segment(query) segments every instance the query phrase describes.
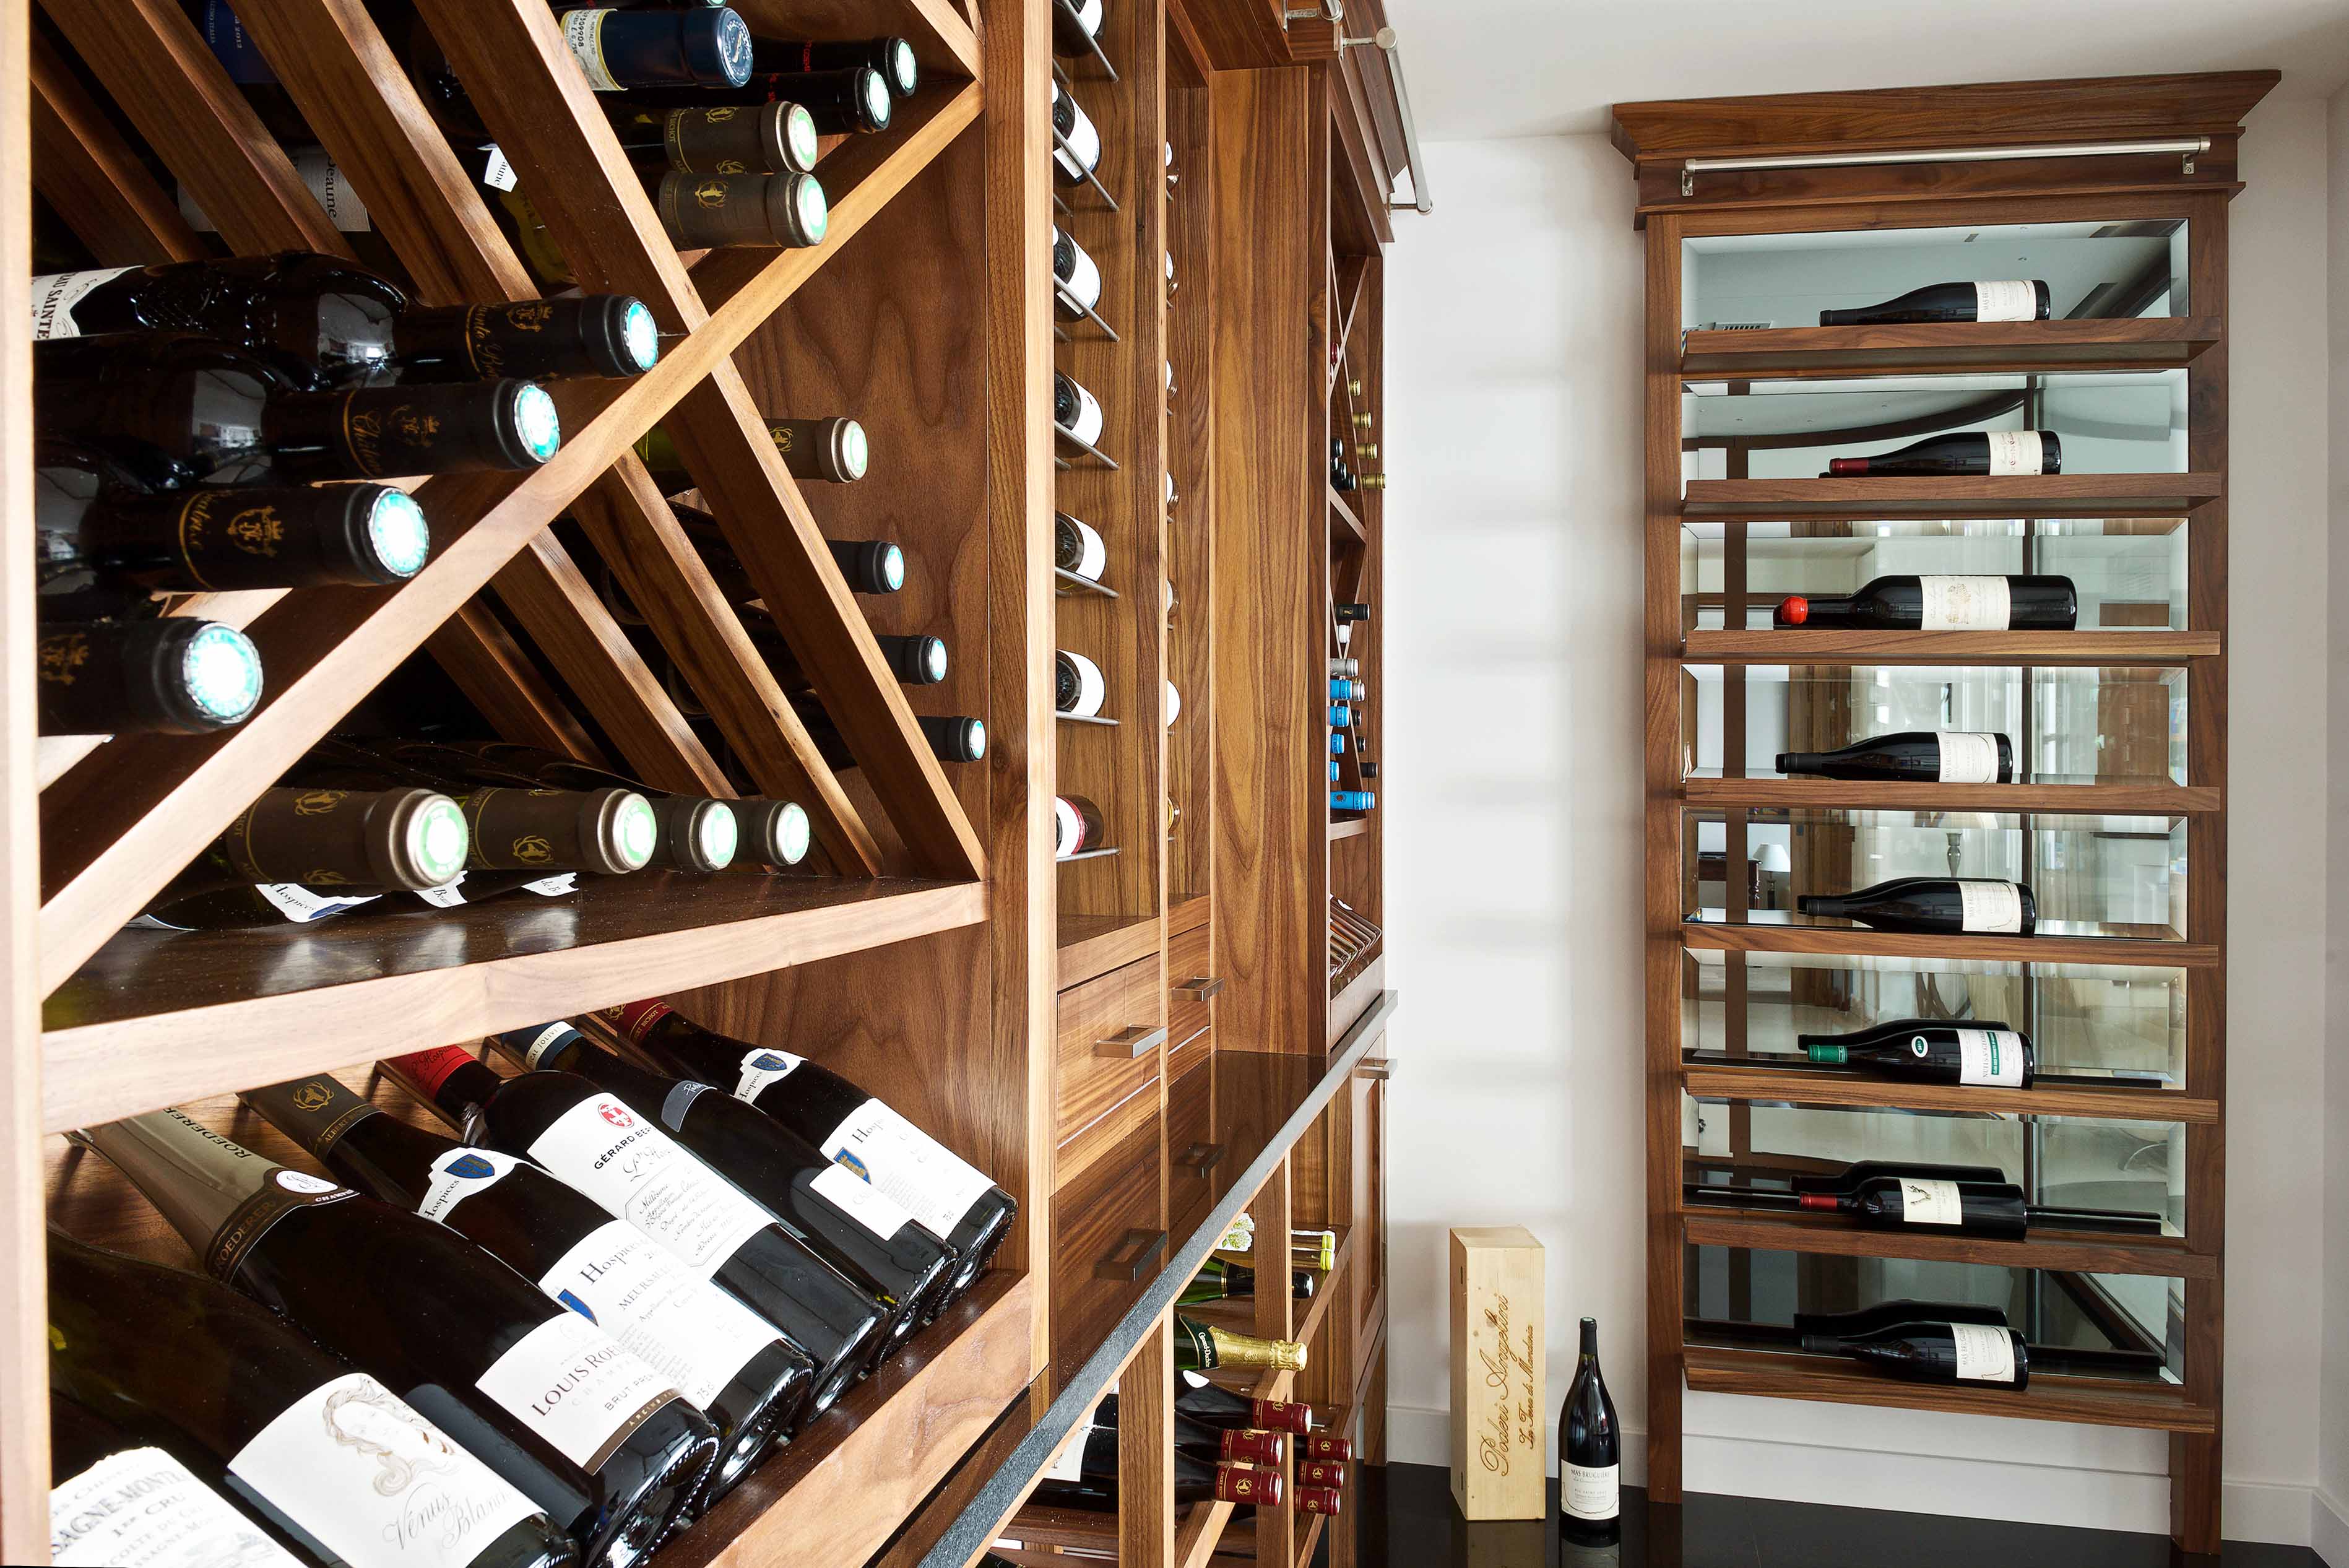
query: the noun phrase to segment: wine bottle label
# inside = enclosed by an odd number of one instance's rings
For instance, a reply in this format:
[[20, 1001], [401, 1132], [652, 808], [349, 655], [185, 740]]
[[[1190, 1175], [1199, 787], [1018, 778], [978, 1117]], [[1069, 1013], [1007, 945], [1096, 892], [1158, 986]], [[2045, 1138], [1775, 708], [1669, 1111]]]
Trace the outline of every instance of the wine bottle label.
[[1904, 1178], [1901, 1182], [1903, 1203], [1902, 1221], [1908, 1224], [1955, 1226], [1962, 1221], [1962, 1203], [1959, 1185], [1952, 1180]]
[[672, 1132], [680, 1130], [690, 1106], [703, 1094], [710, 1090], [710, 1085], [691, 1080], [677, 1082], [665, 1096], [660, 1118], [662, 1125]]
[[59, 1568], [301, 1568], [297, 1561], [161, 1449], [141, 1448], [118, 1451], [51, 1490], [51, 1561]]
[[1089, 658], [1081, 654], [1065, 652], [1061, 656], [1067, 659], [1076, 674], [1075, 693], [1065, 711], [1076, 716], [1088, 717], [1099, 715], [1105, 701], [1106, 692], [1105, 680], [1098, 665]]
[[680, 1390], [690, 1402], [706, 1408], [719, 1397], [750, 1361], [777, 1341], [775, 1331], [726, 1292], [695, 1277], [635, 1227], [616, 1219], [591, 1232], [567, 1251], [538, 1282], [545, 1294], [581, 1314]]
[[1082, 1461], [1095, 1427], [1091, 1412], [1078, 1423], [1042, 1475], [1041, 1480], [1075, 1483], [1083, 1481]]
[[653, 1416], [679, 1395], [664, 1377], [582, 1314], [566, 1310], [537, 1326], [512, 1345], [475, 1381], [476, 1387], [583, 1469], [595, 1473]]
[[1974, 285], [1976, 298], [1976, 320], [1981, 322], [2027, 321], [2037, 319], [2036, 290], [2030, 281], [1977, 281]]
[[820, 1147], [837, 1165], [872, 1183], [873, 1187], [936, 1236], [947, 1237], [994, 1185], [990, 1179], [935, 1140], [879, 1099], [869, 1099], [823, 1139]]
[[2036, 475], [2043, 472], [2043, 439], [2037, 431], [1988, 431], [1989, 453], [1989, 472], [1991, 475]]
[[2007, 578], [1998, 576], [1924, 575], [1920, 577], [1921, 602], [1920, 628], [1927, 631], [2002, 630], [2009, 628], [2011, 597]]
[[1957, 1379], [2011, 1385], [2016, 1381], [2016, 1366], [2010, 1330], [1999, 1326], [1973, 1324], [1951, 1324]]
[[1971, 1085], [2021, 1087], [2023, 1083], [2023, 1056], [2020, 1033], [2013, 1031], [1960, 1028], [1956, 1032], [1961, 1055], [1961, 1084]]
[[359, 1196], [355, 1190], [303, 1172], [277, 1167], [268, 1171], [262, 1186], [246, 1198], [214, 1234], [206, 1252], [206, 1267], [214, 1278], [229, 1282], [246, 1254], [280, 1219], [299, 1209], [343, 1201]]
[[636, 1225], [705, 1280], [771, 1221], [767, 1213], [661, 1130], [611, 1096], [596, 1093], [566, 1110], [530, 1146], [530, 1156], [561, 1179], [588, 1194], [611, 1213]]
[[564, 43], [579, 64], [592, 89], [601, 92], [616, 92], [624, 89], [605, 62], [602, 34], [605, 19], [614, 13], [606, 9], [583, 9], [565, 12], [561, 18]]
[[1946, 784], [1992, 784], [1998, 781], [1999, 761], [1998, 736], [1989, 733], [1950, 732], [1936, 732], [1939, 753], [1939, 782]]
[[1080, 542], [1080, 556], [1077, 564], [1071, 569], [1090, 580], [1099, 582], [1106, 566], [1106, 548], [1104, 540], [1098, 531], [1081, 520], [1070, 519], [1077, 532]]
[[324, 895], [300, 884], [264, 882], [254, 884], [256, 893], [291, 922], [305, 923], [343, 909], [372, 902], [378, 895], [342, 897]]
[[1083, 847], [1083, 824], [1081, 815], [1066, 797], [1056, 796], [1053, 803], [1054, 819], [1054, 846], [1056, 858], [1066, 858], [1079, 853]]
[[1611, 1520], [1619, 1515], [1619, 1465], [1585, 1467], [1568, 1462], [1562, 1468], [1561, 1502], [1566, 1513], [1576, 1519], [1597, 1521]]
[[32, 278], [30, 293], [33, 304], [32, 336], [36, 341], [80, 336], [83, 330], [75, 319], [71, 308], [79, 300], [111, 279], [134, 269], [124, 267], [36, 275]]
[[512, 192], [518, 188], [520, 178], [500, 146], [491, 142], [482, 149], [488, 156], [482, 178], [484, 183], [501, 192]]
[[533, 1069], [539, 1068], [548, 1052], [569, 1042], [578, 1033], [566, 1023], [558, 1021], [542, 1027], [531, 1039], [523, 1054], [525, 1066]]
[[[313, 150], [290, 155], [295, 172], [326, 213], [334, 227], [342, 234], [372, 233], [374, 226], [367, 207], [325, 150]], [[184, 185], [180, 192], [181, 213], [198, 233], [219, 233], [218, 226], [204, 214]]]
[[2021, 890], [2014, 883], [2002, 881], [1961, 880], [1957, 884], [1961, 898], [1961, 930], [1966, 933], [1994, 934], [2019, 934], [2023, 931]]
[[351, 1568], [468, 1568], [498, 1536], [540, 1512], [535, 1504], [371, 1376], [355, 1372], [322, 1385], [286, 1407], [233, 1457], [228, 1469]]
[[466, 1147], [449, 1150], [433, 1161], [425, 1194], [417, 1210], [420, 1216], [443, 1224], [450, 1224], [450, 1215], [467, 1198], [496, 1184], [523, 1162], [512, 1156], [487, 1148]]
[[740, 1075], [733, 1092], [736, 1098], [754, 1104], [758, 1096], [767, 1086], [786, 1077], [804, 1063], [803, 1058], [784, 1052], [758, 1049], [745, 1054], [740, 1065]]
[[437, 908], [454, 908], [462, 906], [468, 902], [460, 888], [468, 874], [460, 872], [458, 877], [439, 887], [416, 890], [416, 897]]
[[523, 884], [522, 889], [542, 897], [554, 897], [567, 895], [576, 890], [578, 873], [569, 872]]
[[882, 1240], [892, 1239], [912, 1218], [906, 1211], [850, 1169], [839, 1164], [829, 1164], [811, 1180], [811, 1188]]

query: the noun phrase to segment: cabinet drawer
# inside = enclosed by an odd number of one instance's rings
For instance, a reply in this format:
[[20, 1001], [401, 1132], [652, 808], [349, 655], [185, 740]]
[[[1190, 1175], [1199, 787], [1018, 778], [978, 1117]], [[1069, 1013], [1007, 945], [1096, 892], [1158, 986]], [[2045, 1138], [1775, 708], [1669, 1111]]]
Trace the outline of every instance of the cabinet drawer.
[[1055, 1135], [1060, 1153], [1056, 1182], [1063, 1187], [1158, 1106], [1155, 1084], [1162, 1069], [1164, 1007], [1159, 960], [1152, 957], [1108, 972], [1061, 992], [1058, 1002], [1055, 1089]]
[[1169, 1241], [1161, 1204], [1162, 1119], [1152, 1094], [1150, 1116], [1101, 1154], [1077, 1179], [1062, 1182], [1054, 1195], [1050, 1312], [1052, 1359], [1062, 1379], [1081, 1365], [1164, 1265]]
[[1215, 1105], [1216, 1063], [1209, 1053], [1186, 1053], [1190, 1064], [1178, 1068], [1171, 1064], [1167, 1104], [1167, 1135], [1169, 1229], [1178, 1241], [1191, 1236], [1228, 1187], [1233, 1173], [1216, 1129]]
[[1171, 1072], [1179, 1071], [1171, 1059], [1211, 1044], [1214, 1017], [1214, 993], [1221, 989], [1221, 981], [1213, 973], [1211, 925], [1203, 923], [1169, 938], [1167, 948], [1168, 1009], [1167, 1019]]

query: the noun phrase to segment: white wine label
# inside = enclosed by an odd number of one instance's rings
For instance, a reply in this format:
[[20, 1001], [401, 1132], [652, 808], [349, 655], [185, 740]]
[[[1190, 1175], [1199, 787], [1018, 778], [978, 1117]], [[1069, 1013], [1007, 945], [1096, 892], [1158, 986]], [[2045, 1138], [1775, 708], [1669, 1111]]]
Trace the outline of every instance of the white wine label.
[[2008, 582], [2003, 576], [1924, 575], [1920, 577], [1921, 602], [1920, 628], [1927, 631], [1975, 630], [2003, 630], [2009, 628], [2011, 596]]
[[1082, 1481], [1082, 1461], [1095, 1428], [1092, 1411], [1078, 1423], [1042, 1475], [1041, 1480], [1075, 1483]]
[[426, 1193], [417, 1210], [423, 1217], [447, 1225], [451, 1211], [468, 1197], [491, 1188], [524, 1162], [511, 1155], [477, 1147], [449, 1150], [432, 1162]]
[[1055, 836], [1054, 840], [1056, 858], [1066, 858], [1078, 853], [1082, 848], [1083, 830], [1081, 815], [1065, 797], [1056, 796], [1053, 803]]
[[476, 1380], [475, 1386], [582, 1468], [595, 1473], [649, 1418], [679, 1395], [667, 1380], [584, 1315], [565, 1310], [524, 1335]]
[[2037, 317], [2036, 292], [2033, 284], [2028, 281], [1977, 281], [1975, 285], [1977, 322], [2029, 321]]
[[657, 1127], [610, 1096], [597, 1093], [564, 1112], [532, 1145], [528, 1153], [558, 1178], [586, 1193], [615, 1216], [631, 1221], [706, 1281], [753, 1235], [772, 1222], [768, 1213]]
[[586, 1317], [681, 1391], [691, 1403], [706, 1407], [718, 1398], [748, 1363], [777, 1340], [776, 1331], [724, 1291], [691, 1274], [636, 1228], [615, 1219], [574, 1245], [538, 1282], [545, 1294]]
[[1992, 934], [2021, 934], [2023, 929], [2021, 892], [2016, 884], [2004, 881], [1961, 880], [1957, 883], [1961, 901], [1961, 929], [1967, 933]]
[[1085, 655], [1063, 651], [1062, 657], [1068, 659], [1076, 671], [1078, 691], [1072, 704], [1067, 711], [1075, 715], [1088, 717], [1099, 715], [1105, 701], [1106, 691], [1105, 680], [1098, 665]]
[[415, 896], [436, 907], [451, 908], [463, 906], [467, 901], [460, 888], [467, 874], [460, 874], [448, 883], [433, 888], [417, 890]]
[[[295, 173], [326, 213], [333, 227], [344, 234], [372, 232], [374, 227], [369, 211], [332, 159], [323, 149], [292, 154], [291, 161]], [[180, 191], [180, 204], [183, 216], [199, 233], [218, 233], [218, 226], [204, 214], [184, 185]]]
[[811, 1188], [882, 1240], [893, 1239], [911, 1219], [911, 1215], [853, 1171], [840, 1164], [829, 1164], [811, 1180]]
[[254, 885], [257, 893], [289, 920], [297, 923], [305, 923], [343, 909], [371, 902], [378, 896], [336, 897], [320, 894], [306, 887], [290, 883], [259, 883]]
[[523, 1054], [525, 1066], [535, 1069], [540, 1067], [543, 1057], [550, 1050], [569, 1041], [577, 1033], [567, 1023], [559, 1021], [543, 1026], [533, 1037]]
[[231, 1459], [229, 1469], [352, 1568], [468, 1568], [498, 1536], [540, 1511], [536, 1505], [368, 1375], [355, 1372], [323, 1385], [283, 1411]]
[[1097, 265], [1088, 254], [1078, 249], [1074, 254], [1071, 275], [1064, 287], [1071, 298], [1079, 305], [1089, 309], [1097, 306], [1102, 296], [1102, 284]]
[[1936, 732], [1940, 757], [1938, 782], [1948, 784], [1992, 784], [1998, 782], [1999, 763], [1998, 736], [1991, 733], [1951, 732]]
[[2037, 431], [1988, 431], [1989, 452], [1989, 472], [1991, 475], [2036, 475], [2043, 472], [2044, 441]]
[[51, 1490], [51, 1561], [59, 1568], [302, 1568], [296, 1560], [161, 1449], [141, 1448], [118, 1451]]
[[758, 1049], [747, 1052], [741, 1062], [740, 1077], [733, 1092], [736, 1098], [753, 1103], [765, 1087], [786, 1077], [803, 1064], [804, 1059], [784, 1052]]
[[482, 149], [488, 154], [482, 180], [484, 183], [502, 192], [511, 192], [518, 188], [519, 177], [499, 144], [490, 143]]
[[578, 873], [572, 872], [523, 884], [523, 890], [543, 897], [554, 897], [566, 895], [575, 891]]
[[1956, 1031], [1961, 1054], [1961, 1084], [1971, 1085], [2021, 1087], [2023, 1081], [2023, 1057], [2021, 1035], [2014, 1031], [1961, 1028]]
[[605, 9], [583, 9], [565, 12], [561, 18], [564, 40], [593, 89], [603, 93], [624, 90], [605, 62], [602, 41], [603, 21], [612, 13]]
[[73, 316], [72, 306], [98, 287], [133, 268], [125, 267], [36, 275], [31, 281], [31, 296], [33, 304], [32, 336], [36, 341], [80, 336], [83, 330]]
[[1093, 581], [1099, 581], [1106, 566], [1106, 544], [1097, 530], [1079, 520], [1071, 519], [1079, 532], [1081, 546], [1081, 559], [1075, 569], [1077, 574]]
[[1902, 1178], [1901, 1184], [1903, 1201], [1902, 1221], [1908, 1224], [1940, 1225], [1958, 1225], [1962, 1220], [1962, 1203], [1959, 1185], [1952, 1180]]
[[1951, 1324], [1958, 1380], [2013, 1385], [2016, 1379], [2016, 1366], [2010, 1330], [2002, 1327], [1975, 1324]]
[[660, 1118], [663, 1125], [671, 1131], [680, 1130], [690, 1106], [702, 1095], [710, 1091], [710, 1085], [694, 1080], [683, 1080], [674, 1085], [665, 1096]]
[[1587, 1467], [1567, 1463], [1563, 1468], [1561, 1499], [1563, 1508], [1570, 1517], [1593, 1521], [1614, 1519], [1619, 1515], [1619, 1466]]
[[881, 1193], [908, 1212], [915, 1220], [937, 1236], [947, 1237], [994, 1185], [993, 1181], [878, 1099], [869, 1099], [821, 1142], [823, 1149], [837, 1164], [867, 1179]]

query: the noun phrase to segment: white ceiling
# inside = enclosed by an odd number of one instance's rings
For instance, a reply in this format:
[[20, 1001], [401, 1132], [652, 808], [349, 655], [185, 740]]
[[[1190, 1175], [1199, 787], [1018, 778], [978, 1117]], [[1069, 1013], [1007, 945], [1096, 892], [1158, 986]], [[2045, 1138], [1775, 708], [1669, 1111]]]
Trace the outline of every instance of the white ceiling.
[[1384, 0], [1401, 47], [1420, 136], [1438, 140], [1606, 131], [1614, 101], [2275, 67], [2285, 74], [2272, 97], [2323, 98], [2349, 83], [2349, 4], [2337, 0]]

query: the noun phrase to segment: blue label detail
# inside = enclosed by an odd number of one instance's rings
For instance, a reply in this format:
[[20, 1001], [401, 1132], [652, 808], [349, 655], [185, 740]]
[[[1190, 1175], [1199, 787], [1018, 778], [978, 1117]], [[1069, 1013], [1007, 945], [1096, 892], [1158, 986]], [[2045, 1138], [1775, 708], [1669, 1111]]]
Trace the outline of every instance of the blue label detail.
[[242, 84], [275, 84], [279, 79], [226, 0], [206, 0], [201, 26], [207, 44], [233, 80]]
[[859, 1158], [843, 1147], [833, 1155], [834, 1163], [849, 1170], [869, 1185], [873, 1180], [868, 1168]]
[[789, 1069], [790, 1063], [782, 1057], [771, 1053], [761, 1053], [753, 1057], [751, 1064], [758, 1069], [771, 1071]]
[[568, 1289], [558, 1291], [556, 1298], [562, 1304], [593, 1323], [598, 1322], [596, 1315], [587, 1304]]
[[455, 1177], [471, 1179], [495, 1177], [498, 1168], [490, 1161], [476, 1154], [465, 1154], [449, 1162], [445, 1168], [446, 1174]]

